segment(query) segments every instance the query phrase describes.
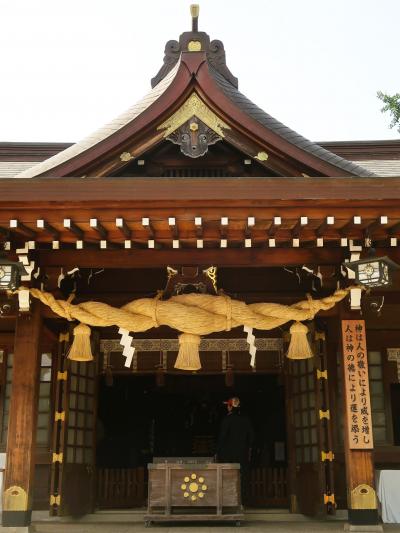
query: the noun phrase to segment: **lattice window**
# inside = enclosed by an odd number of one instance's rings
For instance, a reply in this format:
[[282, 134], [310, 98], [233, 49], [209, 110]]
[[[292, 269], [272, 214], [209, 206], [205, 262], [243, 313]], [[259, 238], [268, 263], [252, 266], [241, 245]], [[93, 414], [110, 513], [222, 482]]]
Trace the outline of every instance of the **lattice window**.
[[383, 374], [382, 359], [381, 351], [368, 351], [369, 374], [370, 390], [374, 443], [387, 443], [387, 426], [385, 406], [385, 400]]
[[41, 355], [40, 383], [39, 388], [38, 413], [36, 440], [36, 445], [49, 445], [50, 431], [51, 400], [52, 366], [52, 353], [45, 353]]
[[297, 464], [304, 463], [315, 463], [318, 459], [318, 444], [317, 421], [315, 399], [316, 401], [314, 370], [314, 363], [312, 359], [291, 362], [293, 379], [293, 389], [292, 391], [293, 399], [295, 434], [296, 460]]
[[[37, 445], [49, 445], [51, 405], [51, 391], [52, 359], [51, 354], [47, 353], [41, 355], [40, 383], [39, 387], [38, 414], [36, 438]], [[1, 445], [5, 447], [7, 442], [8, 426], [10, 404], [11, 398], [13, 367], [13, 354], [9, 353], [7, 356], [5, 378], [5, 384], [3, 400], [3, 407], [1, 431]]]
[[13, 353], [8, 353], [5, 363], [6, 364], [5, 373], [5, 384], [3, 400], [3, 404], [1, 434], [1, 443], [3, 447], [7, 444], [8, 425], [11, 394], [12, 383], [13, 365]]
[[195, 168], [186, 168], [166, 169], [163, 173], [162, 177], [230, 177], [231, 175], [226, 168], [202, 168], [204, 169], [193, 167]]
[[78, 464], [91, 463], [93, 459], [93, 442], [94, 436], [93, 429], [94, 425], [95, 379], [95, 367], [93, 363], [83, 363], [71, 362], [69, 367], [70, 377], [70, 384], [68, 404], [68, 423], [66, 449], [67, 462]]

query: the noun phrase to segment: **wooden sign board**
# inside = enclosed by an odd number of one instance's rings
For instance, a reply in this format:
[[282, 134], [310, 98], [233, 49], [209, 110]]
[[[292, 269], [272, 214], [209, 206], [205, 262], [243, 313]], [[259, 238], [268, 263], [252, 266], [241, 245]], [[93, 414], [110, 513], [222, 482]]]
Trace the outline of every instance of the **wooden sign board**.
[[368, 363], [366, 341], [365, 320], [342, 320], [342, 331], [344, 379], [344, 390], [346, 418], [345, 423], [348, 429], [347, 433], [350, 449], [373, 449], [372, 423], [369, 386]]
[[400, 348], [387, 348], [387, 351], [388, 361], [400, 361]]

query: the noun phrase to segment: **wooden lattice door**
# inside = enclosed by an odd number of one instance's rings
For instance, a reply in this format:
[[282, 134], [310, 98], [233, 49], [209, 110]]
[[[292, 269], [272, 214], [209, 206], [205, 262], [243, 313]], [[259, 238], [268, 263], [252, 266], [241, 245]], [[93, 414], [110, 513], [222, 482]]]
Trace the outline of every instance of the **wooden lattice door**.
[[294, 476], [297, 510], [302, 513], [309, 516], [322, 515], [335, 509], [332, 464], [333, 456], [331, 444], [332, 438], [327, 381], [325, 333], [316, 333], [314, 347], [315, 358], [288, 362], [290, 381], [290, 415], [293, 435], [295, 475]]
[[58, 366], [56, 386], [56, 402], [53, 444], [50, 508], [51, 515], [63, 516], [67, 515], [78, 516], [93, 512], [95, 503], [95, 438], [96, 388], [97, 374], [95, 361], [79, 363], [66, 358], [68, 347], [68, 336], [60, 336], [60, 348], [58, 356]]

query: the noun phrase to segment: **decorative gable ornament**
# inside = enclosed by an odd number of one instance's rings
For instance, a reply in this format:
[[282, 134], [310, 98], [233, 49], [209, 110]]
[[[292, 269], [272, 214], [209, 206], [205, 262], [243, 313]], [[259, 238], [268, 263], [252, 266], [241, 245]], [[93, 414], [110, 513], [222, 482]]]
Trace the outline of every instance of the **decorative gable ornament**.
[[227, 124], [212, 111], [200, 98], [194, 91], [180, 108], [157, 128], [159, 131], [165, 129], [164, 138], [166, 138], [187, 122], [196, 117], [219, 136], [223, 138], [224, 136], [224, 129], [230, 129], [230, 126]]
[[222, 140], [222, 137], [216, 133], [195, 116], [194, 116], [167, 137], [166, 139], [180, 146], [180, 151], [186, 156], [192, 158], [197, 158], [205, 155], [208, 151], [208, 147]]

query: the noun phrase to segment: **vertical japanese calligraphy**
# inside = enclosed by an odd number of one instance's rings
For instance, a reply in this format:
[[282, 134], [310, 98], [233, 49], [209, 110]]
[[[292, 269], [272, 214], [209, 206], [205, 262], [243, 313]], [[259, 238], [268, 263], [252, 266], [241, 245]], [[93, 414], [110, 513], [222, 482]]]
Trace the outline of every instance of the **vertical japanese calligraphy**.
[[366, 341], [365, 320], [342, 320], [343, 366], [344, 364], [344, 391], [346, 415], [347, 432], [350, 449], [373, 449], [372, 423], [369, 386], [368, 365]]

